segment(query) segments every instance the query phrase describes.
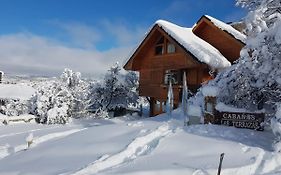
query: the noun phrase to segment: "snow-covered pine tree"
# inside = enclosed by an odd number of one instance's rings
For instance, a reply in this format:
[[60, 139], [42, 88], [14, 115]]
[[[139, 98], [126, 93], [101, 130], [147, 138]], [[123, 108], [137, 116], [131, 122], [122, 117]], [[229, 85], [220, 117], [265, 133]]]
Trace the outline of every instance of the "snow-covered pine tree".
[[167, 95], [166, 110], [167, 114], [171, 117], [172, 117], [172, 113], [174, 104], [174, 100], [173, 89], [171, 81], [169, 83], [168, 93]]
[[117, 63], [110, 68], [105, 76], [103, 81], [92, 83], [90, 89], [91, 89], [90, 98], [91, 102], [90, 109], [92, 111], [98, 111], [97, 115], [98, 114], [105, 114], [100, 111], [115, 111], [124, 109], [128, 107], [137, 103], [138, 97], [137, 89], [138, 85], [138, 79], [135, 73], [129, 72], [124, 75], [120, 73], [121, 69]]
[[115, 65], [114, 65], [109, 69], [107, 74], [105, 75], [104, 82], [103, 90], [101, 99], [102, 103], [102, 109], [105, 110], [113, 110], [117, 108], [125, 108], [126, 106], [126, 100], [122, 97], [124, 97], [126, 93], [124, 87], [124, 86], [122, 83], [124, 77], [121, 77], [120, 74], [121, 69], [117, 62]]
[[70, 69], [66, 68], [60, 77], [60, 79], [62, 83], [62, 85], [66, 87], [67, 89], [71, 94], [73, 98], [71, 109], [71, 116], [75, 118], [78, 118], [83, 117], [87, 115], [87, 109], [90, 103], [88, 99], [89, 93], [89, 83], [86, 81], [81, 79], [81, 73], [79, 72], [75, 72]]

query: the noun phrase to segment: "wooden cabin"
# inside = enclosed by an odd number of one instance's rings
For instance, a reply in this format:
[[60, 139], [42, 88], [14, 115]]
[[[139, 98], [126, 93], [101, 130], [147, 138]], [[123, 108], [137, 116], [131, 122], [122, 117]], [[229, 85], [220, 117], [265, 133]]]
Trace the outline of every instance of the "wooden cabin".
[[183, 72], [186, 72], [187, 78], [187, 82], [188, 88], [195, 93], [201, 85], [209, 80], [214, 78], [215, 73], [230, 66], [234, 61], [238, 59], [241, 48], [244, 46], [245, 36], [230, 26], [216, 19], [209, 16], [202, 16], [193, 28], [185, 28], [163, 20], [158, 20], [141, 43], [125, 63], [124, 68], [126, 70], [138, 71], [140, 76], [139, 85], [139, 95], [147, 97], [150, 103], [150, 115], [154, 116], [163, 112], [165, 108], [165, 104], [167, 97], [168, 84], [171, 81], [173, 85], [174, 99], [174, 106], [177, 107], [181, 101], [182, 81]]

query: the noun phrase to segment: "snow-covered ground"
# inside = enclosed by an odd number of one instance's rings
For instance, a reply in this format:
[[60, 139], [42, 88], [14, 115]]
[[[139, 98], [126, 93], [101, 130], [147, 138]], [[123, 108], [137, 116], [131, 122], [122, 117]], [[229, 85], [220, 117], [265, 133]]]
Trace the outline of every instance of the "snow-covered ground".
[[10, 99], [14, 99], [27, 100], [34, 94], [36, 90], [30, 86], [29, 86], [25, 84], [1, 84], [0, 89], [0, 98], [3, 99], [9, 98]]
[[[222, 126], [208, 125], [199, 125], [183, 126], [183, 123], [173, 119], [169, 119], [165, 114], [159, 117], [135, 120], [127, 120], [123, 118], [108, 120], [74, 120], [71, 124], [63, 125], [16, 124], [14, 125], [0, 126], [0, 174], [6, 175], [59, 174], [63, 175], [102, 174], [130, 174], [134, 175], [151, 174], [176, 174], [193, 175], [216, 174], [219, 161], [219, 157], [221, 153], [225, 153], [225, 156], [222, 167], [222, 175], [247, 174], [277, 174], [281, 172], [280, 163], [280, 153], [273, 153], [272, 143], [274, 138], [271, 132], [267, 131], [261, 132], [250, 130]], [[27, 148], [26, 138], [31, 134], [33, 134], [33, 142], [29, 148]]]

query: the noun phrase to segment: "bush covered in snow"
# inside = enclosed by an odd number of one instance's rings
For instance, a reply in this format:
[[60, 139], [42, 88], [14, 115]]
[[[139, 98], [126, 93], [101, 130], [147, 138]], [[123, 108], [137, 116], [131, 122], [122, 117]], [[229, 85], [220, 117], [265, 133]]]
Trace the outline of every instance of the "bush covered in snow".
[[110, 68], [110, 69], [105, 76], [103, 81], [98, 81], [90, 82], [81, 79], [81, 74], [78, 72], [74, 72], [69, 69], [65, 69], [60, 78], [49, 81], [46, 81], [37, 87], [37, 91], [31, 100], [31, 107], [34, 114], [39, 117], [39, 123], [55, 124], [53, 123], [63, 124], [68, 122], [70, 118], [78, 118], [91, 116], [96, 117], [108, 117], [109, 112], [114, 111], [120, 111], [127, 108], [130, 105], [136, 104], [138, 99], [137, 88], [138, 81], [136, 74], [131, 72], [127, 73], [124, 75], [120, 73], [121, 69], [117, 64]]
[[6, 100], [2, 100], [3, 104], [0, 109], [1, 113], [6, 115], [9, 116], [18, 116], [24, 114], [28, 114], [30, 111], [30, 105], [28, 100], [10, 99], [4, 99]]
[[82, 81], [81, 78], [80, 73], [71, 71], [70, 69], [65, 69], [65, 70], [59, 79], [45, 82], [44, 84], [39, 87], [37, 91], [32, 100], [33, 104], [33, 111], [35, 115], [39, 116], [39, 123], [46, 123], [51, 124], [58, 123], [62, 124], [67, 123], [70, 117], [78, 117], [84, 114], [87, 106], [87, 83]]
[[102, 111], [110, 112], [111, 111], [116, 112], [127, 108], [131, 105], [136, 105], [138, 98], [137, 88], [138, 84], [138, 79], [136, 74], [132, 72], [129, 72], [125, 74], [121, 74], [121, 69], [117, 62], [115, 65], [111, 67], [105, 75], [103, 81], [92, 83], [90, 90], [90, 98], [91, 102], [90, 109], [99, 113]]

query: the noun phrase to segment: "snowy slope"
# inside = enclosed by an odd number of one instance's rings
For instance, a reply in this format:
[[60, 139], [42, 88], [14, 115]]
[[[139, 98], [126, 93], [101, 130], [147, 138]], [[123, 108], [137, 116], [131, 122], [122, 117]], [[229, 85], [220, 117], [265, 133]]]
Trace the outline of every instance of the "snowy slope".
[[[100, 120], [76, 121], [68, 125], [51, 125], [23, 124], [4, 126], [0, 127], [0, 174], [26, 175], [35, 174], [62, 174], [67, 175], [74, 174], [78, 175], [83, 174], [162, 174], [188, 174], [193, 175], [200, 174], [216, 174], [218, 163], [220, 153], [225, 152], [222, 175], [231, 174], [271, 174], [280, 170], [277, 165], [279, 156], [274, 156], [271, 145], [273, 138], [272, 132], [258, 132], [251, 130], [209, 125], [196, 125], [185, 127], [177, 120], [169, 120], [167, 116], [163, 115], [159, 117], [134, 121], [127, 121], [118, 119], [110, 120]], [[26, 137], [33, 132], [34, 142], [26, 151]]]

